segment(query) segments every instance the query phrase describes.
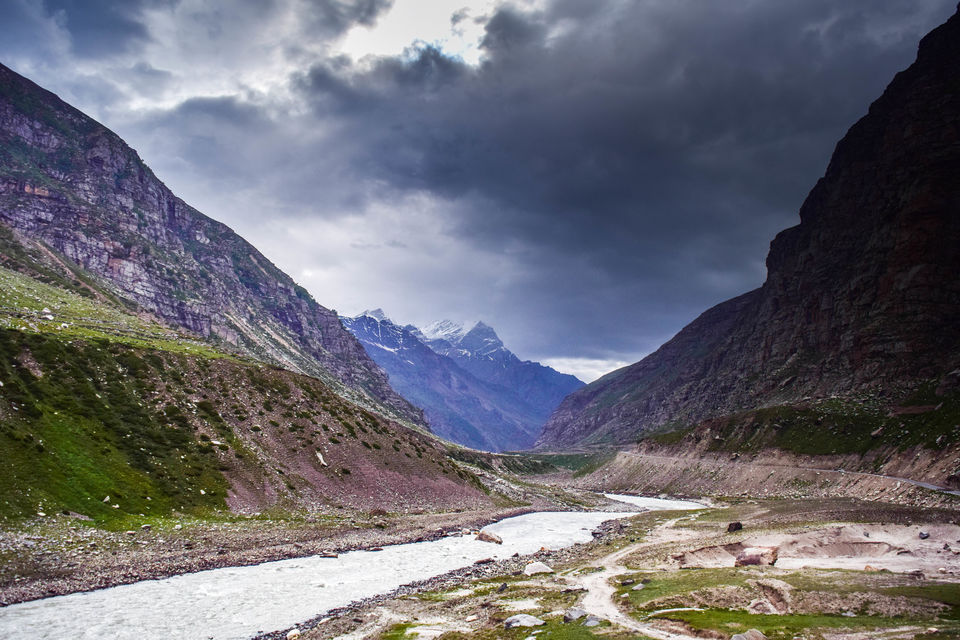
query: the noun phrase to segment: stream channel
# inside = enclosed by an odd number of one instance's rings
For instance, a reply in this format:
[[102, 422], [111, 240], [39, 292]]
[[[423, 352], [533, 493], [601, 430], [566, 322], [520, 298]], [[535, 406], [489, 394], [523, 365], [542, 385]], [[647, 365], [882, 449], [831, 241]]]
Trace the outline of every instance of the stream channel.
[[[0, 609], [0, 638], [60, 639], [129, 639], [158, 638], [204, 640], [245, 639], [267, 631], [283, 629], [364, 598], [389, 592], [404, 584], [424, 580], [473, 564], [483, 558], [505, 559], [515, 554], [531, 554], [543, 547], [558, 549], [592, 540], [591, 531], [605, 521], [634, 515], [636, 511], [619, 512], [537, 512], [505, 519], [483, 528], [502, 537], [503, 545], [477, 541], [472, 535], [446, 537], [438, 540], [389, 546], [380, 551], [351, 551], [334, 558], [312, 556], [240, 567], [222, 568], [17, 604]], [[605, 496], [647, 510], [703, 508], [701, 504], [685, 501], [610, 494]]]

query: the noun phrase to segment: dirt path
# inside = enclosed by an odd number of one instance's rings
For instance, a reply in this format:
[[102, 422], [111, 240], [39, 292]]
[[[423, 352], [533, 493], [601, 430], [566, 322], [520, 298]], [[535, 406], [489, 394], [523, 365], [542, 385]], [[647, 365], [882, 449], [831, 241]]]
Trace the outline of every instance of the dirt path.
[[604, 567], [601, 571], [571, 575], [568, 579], [588, 590], [580, 606], [589, 613], [608, 620], [612, 623], [658, 640], [693, 640], [692, 636], [665, 631], [649, 624], [638, 621], [620, 611], [614, 600], [615, 589], [610, 582], [613, 577], [630, 571], [622, 564], [623, 558], [664, 538], [667, 533], [674, 534], [678, 532], [674, 527], [679, 518], [663, 523], [651, 532], [648, 541], [632, 544], [599, 559], [586, 568]]

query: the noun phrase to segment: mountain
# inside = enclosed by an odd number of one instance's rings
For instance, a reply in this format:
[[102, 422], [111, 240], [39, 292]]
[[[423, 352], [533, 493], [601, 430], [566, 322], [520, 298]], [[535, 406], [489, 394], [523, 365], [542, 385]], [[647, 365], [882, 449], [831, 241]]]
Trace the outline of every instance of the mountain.
[[[535, 363], [523, 363], [505, 348], [492, 329], [481, 323], [468, 332], [461, 326], [448, 321], [433, 324], [422, 331], [411, 325], [402, 327], [390, 321], [380, 309], [343, 319], [344, 325], [358, 338], [372, 358], [388, 373], [391, 384], [406, 398], [423, 409], [433, 432], [455, 442], [479, 449], [494, 451], [525, 449], [532, 445], [547, 417], [567, 392], [582, 385], [580, 381]], [[532, 399], [513, 387], [499, 383], [498, 379], [510, 379], [508, 375], [484, 377], [468, 367], [487, 362], [507, 365], [523, 370], [513, 376], [532, 381], [523, 388], [540, 390]]]
[[896, 78], [838, 144], [824, 176], [817, 182], [800, 209], [800, 224], [776, 235], [767, 258], [768, 277], [762, 287], [707, 310], [657, 351], [637, 363], [611, 373], [566, 398], [547, 423], [539, 444], [548, 448], [603, 442], [629, 442], [644, 434], [683, 427], [707, 418], [758, 408], [799, 404], [829, 397], [882, 404], [890, 412], [919, 392], [935, 406], [956, 390], [960, 376], [960, 128], [960, 15], [955, 15], [921, 40], [916, 61]]
[[570, 393], [584, 386], [583, 382], [571, 375], [558, 372], [537, 362], [523, 361], [505, 347], [493, 328], [479, 321], [468, 330], [462, 325], [445, 319], [432, 324], [422, 330], [427, 345], [436, 352], [449, 357], [460, 366], [481, 380], [511, 390], [534, 407], [547, 412], [544, 418]]
[[177, 198], [117, 135], [28, 80], [0, 64], [0, 224], [14, 230], [19, 239], [45, 247], [94, 276], [122, 300], [160, 320], [263, 361], [324, 380], [344, 396], [401, 419], [422, 423], [422, 414], [390, 388], [386, 377], [340, 322], [335, 312], [321, 306], [301, 287], [228, 227], [207, 217]]

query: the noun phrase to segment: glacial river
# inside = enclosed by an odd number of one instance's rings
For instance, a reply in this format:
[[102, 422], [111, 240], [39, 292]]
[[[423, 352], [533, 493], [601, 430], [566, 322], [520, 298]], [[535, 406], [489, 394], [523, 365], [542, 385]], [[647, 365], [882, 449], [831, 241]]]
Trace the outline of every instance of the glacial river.
[[[505, 519], [484, 528], [502, 537], [502, 546], [474, 540], [474, 536], [455, 536], [427, 542], [392, 545], [378, 552], [358, 551], [343, 553], [338, 558], [306, 557], [242, 567], [223, 568], [17, 604], [0, 609], [0, 638], [121, 640], [151, 638], [203, 640], [247, 639], [260, 633], [284, 629], [360, 599], [388, 592], [407, 583], [426, 579], [473, 564], [477, 560], [490, 557], [498, 559], [533, 553], [543, 547], [557, 549], [592, 540], [591, 531], [604, 521], [634, 515], [626, 506], [624, 512], [538, 512]], [[645, 509], [697, 509], [704, 505], [686, 501], [604, 494], [608, 497]]]

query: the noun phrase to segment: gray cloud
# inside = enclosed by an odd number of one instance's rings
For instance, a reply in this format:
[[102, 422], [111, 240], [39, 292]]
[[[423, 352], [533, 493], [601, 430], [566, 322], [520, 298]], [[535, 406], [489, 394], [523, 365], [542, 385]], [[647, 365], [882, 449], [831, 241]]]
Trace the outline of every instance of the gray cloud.
[[[486, 319], [523, 357], [633, 360], [657, 346], [706, 307], [761, 284], [767, 246], [776, 231], [796, 223], [799, 204], [825, 168], [834, 144], [892, 78], [912, 61], [919, 38], [953, 12], [954, 0], [863, 2], [832, 0], [737, 1], [728, 3], [553, 0], [536, 12], [507, 5], [484, 19], [483, 63], [473, 67], [426, 44], [399, 56], [355, 61], [325, 46], [356, 24], [372, 24], [390, 5], [379, 0], [287, 2], [232, 4], [230, 20], [214, 12], [198, 13], [190, 27], [216, 37], [196, 54], [261, 34], [256, 25], [290, 23], [270, 18], [295, 6], [303, 20], [288, 34], [276, 34], [280, 74], [255, 87], [236, 65], [223, 70], [239, 79], [214, 96], [194, 93], [172, 106], [120, 113], [121, 96], [158, 94], [191, 80], [189, 70], [138, 57], [158, 36], [137, 26], [132, 10], [119, 13], [115, 39], [102, 52], [129, 51], [130, 60], [111, 88], [93, 82], [87, 105], [102, 100], [121, 131], [172, 186], [200, 209], [235, 226], [312, 289], [320, 301], [349, 312], [381, 306], [402, 322], [421, 322], [448, 315]], [[16, 31], [33, 29], [29, 12], [20, 11]], [[27, 44], [0, 44], [0, 53], [23, 53]], [[66, 21], [76, 48], [82, 23]], [[111, 19], [106, 3], [94, 12]]]

